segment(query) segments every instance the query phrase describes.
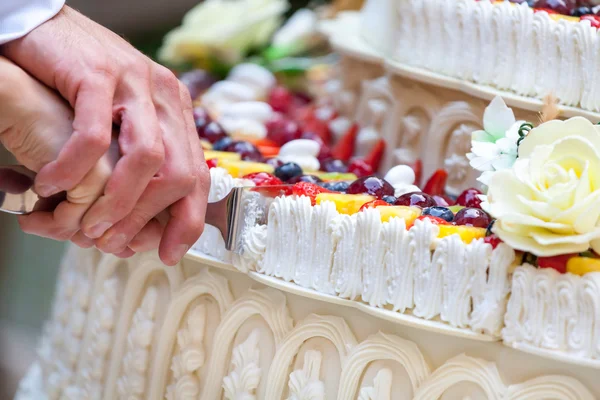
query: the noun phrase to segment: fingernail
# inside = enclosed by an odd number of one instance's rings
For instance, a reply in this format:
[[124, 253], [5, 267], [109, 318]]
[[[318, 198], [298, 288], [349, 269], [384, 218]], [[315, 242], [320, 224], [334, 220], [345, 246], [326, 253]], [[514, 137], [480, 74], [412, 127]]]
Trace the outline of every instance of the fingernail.
[[107, 242], [107, 246], [111, 252], [119, 251], [123, 251], [123, 247], [125, 246], [127, 239], [127, 235], [123, 234], [116, 234], [108, 238]]
[[43, 197], [49, 197], [55, 194], [60, 192], [60, 189], [54, 186], [50, 185], [42, 185], [37, 188], [37, 190], [38, 194]]
[[190, 246], [186, 244], [182, 244], [177, 247], [174, 252], [174, 262], [179, 262], [187, 253], [190, 248]]
[[95, 225], [89, 230], [88, 234], [86, 234], [87, 237], [92, 239], [96, 239], [102, 236], [112, 225], [111, 223], [107, 222], [103, 222]]

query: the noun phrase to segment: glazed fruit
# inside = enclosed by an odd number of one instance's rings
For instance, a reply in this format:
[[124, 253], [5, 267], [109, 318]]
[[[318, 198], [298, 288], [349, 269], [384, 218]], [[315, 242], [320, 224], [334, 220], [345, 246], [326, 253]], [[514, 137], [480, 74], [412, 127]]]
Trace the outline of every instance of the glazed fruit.
[[289, 184], [294, 184], [300, 182], [306, 182], [316, 184], [323, 182], [320, 178], [314, 175], [302, 175], [291, 178], [286, 182]]
[[253, 173], [243, 176], [245, 177], [242, 178], [250, 180], [257, 186], [272, 186], [281, 185], [284, 183], [279, 179], [270, 173], [262, 172], [257, 172]]
[[241, 160], [241, 156], [239, 154], [235, 153], [221, 151], [217, 151], [212, 150], [208, 151], [205, 151], [204, 154], [205, 159], [208, 160], [212, 159], [227, 160], [237, 161]]
[[404, 219], [406, 228], [409, 229], [413, 225], [415, 220], [421, 215], [421, 211], [418, 207], [395, 206], [381, 206], [376, 208], [379, 211], [381, 220], [383, 222], [387, 222], [393, 217]]
[[227, 147], [233, 143], [233, 139], [229, 137], [225, 137], [213, 143], [213, 150], [218, 151], [225, 151]]
[[456, 205], [452, 205], [448, 207], [454, 214], [458, 213], [458, 212], [464, 208], [465, 208], [464, 206]]
[[436, 206], [435, 200], [430, 196], [422, 192], [414, 192], [410, 193], [407, 193], [397, 198], [395, 205], [408, 206], [416, 206], [422, 208], [432, 207]]
[[214, 121], [209, 123], [204, 127], [202, 129], [197, 126], [197, 130], [199, 137], [208, 141], [213, 144], [222, 139], [227, 137], [226, 133], [223, 129], [218, 123]]
[[397, 200], [398, 199], [394, 196], [383, 196], [382, 199], [384, 201], [391, 205], [394, 205]]
[[491, 222], [491, 217], [484, 211], [480, 209], [474, 208], [464, 208], [457, 212], [454, 219], [454, 223], [457, 225], [470, 226], [487, 229], [487, 228]]
[[577, 254], [566, 254], [562, 255], [547, 257], [538, 257], [537, 264], [539, 268], [551, 268], [556, 270], [560, 273], [566, 273], [569, 260], [579, 255]]
[[432, 175], [426, 183], [423, 188], [423, 192], [431, 196], [437, 195], [442, 196], [445, 192], [445, 188], [448, 176], [448, 172], [442, 169], [437, 169]]
[[485, 234], [486, 230], [484, 228], [480, 228], [469, 226], [445, 225], [439, 225], [439, 229], [438, 238], [448, 237], [454, 234], [460, 235], [459, 236], [464, 243], [471, 243], [473, 240], [485, 238]]
[[434, 217], [440, 218], [446, 221], [451, 222], [453, 221], [454, 217], [454, 213], [449, 209], [445, 207], [435, 206], [431, 207], [428, 207], [423, 210], [423, 215], [430, 215]]
[[574, 9], [571, 15], [579, 17], [590, 14], [593, 14], [591, 7], [585, 6], [579, 6]]
[[437, 225], [449, 225], [450, 223], [444, 219], [442, 218], [430, 215], [422, 215], [416, 219], [419, 220], [427, 220], [431, 222], [432, 224]]
[[328, 190], [318, 185], [312, 183], [306, 182], [300, 182], [295, 184], [292, 188], [292, 194], [299, 196], [305, 196], [310, 198], [312, 205], [315, 205], [317, 196], [321, 194], [329, 194]]
[[372, 208], [376, 208], [380, 206], [388, 206], [390, 205], [386, 202], [382, 200], [373, 200], [373, 201], [366, 203], [361, 207], [359, 211], [363, 211], [363, 210]]
[[293, 140], [300, 139], [302, 135], [302, 131], [298, 123], [295, 122], [284, 117], [278, 117], [266, 124], [267, 133], [267, 137], [278, 145], [281, 146]]
[[321, 186], [329, 190], [342, 193], [346, 193], [347, 190], [350, 185], [350, 183], [343, 181], [332, 181], [330, 182], [325, 182], [321, 184]]
[[212, 159], [210, 159], [206, 160], [207, 165], [209, 169], [210, 169], [214, 168], [218, 166], [218, 159], [214, 158]]
[[326, 172], [333, 172], [344, 173], [348, 172], [348, 166], [342, 161], [338, 159], [336, 159], [330, 158], [321, 163], [321, 168]]
[[268, 101], [267, 101], [274, 111], [285, 113], [289, 112], [292, 106], [294, 99], [293, 95], [287, 88], [280, 86], [276, 86], [269, 94]]
[[490, 235], [487, 235], [487, 232], [486, 233], [487, 236], [484, 238], [484, 242], [490, 244], [492, 247], [494, 249], [502, 242], [500, 238], [494, 234]]
[[394, 195], [394, 188], [386, 181], [382, 179], [377, 177], [372, 176], [368, 177], [360, 178], [353, 182], [348, 189], [348, 194], [367, 194], [375, 196], [380, 199], [385, 196]]
[[353, 159], [348, 166], [348, 172], [352, 173], [359, 177], [364, 177], [372, 175], [374, 171], [372, 167], [365, 160], [361, 159]]
[[481, 208], [481, 200], [478, 196], [482, 194], [482, 192], [475, 188], [469, 188], [464, 191], [460, 194], [456, 200], [456, 204], [461, 206], [473, 208]]
[[573, 274], [577, 275], [582, 276], [588, 273], [595, 272], [600, 272], [600, 259], [596, 258], [578, 257], [571, 257], [567, 262], [566, 271]]
[[275, 168], [277, 168], [283, 165], [284, 163], [280, 159], [276, 158], [269, 158], [264, 162], [274, 167]]
[[320, 204], [326, 201], [330, 201], [334, 203], [338, 212], [342, 214], [347, 214], [349, 215], [357, 213], [364, 204], [375, 200], [375, 197], [368, 195], [353, 195], [349, 194], [327, 193], [320, 193], [316, 199], [316, 203]]
[[574, 11], [577, 4], [576, 0], [537, 0], [534, 5], [535, 8], [546, 8], [561, 14], [567, 15], [571, 15]]
[[260, 152], [257, 147], [250, 143], [246, 141], [234, 141], [224, 150], [235, 153], [240, 154], [242, 160], [249, 161], [253, 161], [262, 162], [263, 158]]
[[355, 175], [350, 173], [328, 172], [313, 172], [313, 175], [317, 176], [324, 181], [348, 181], [352, 182], [359, 178]]
[[234, 177], [242, 177], [252, 173], [261, 172], [266, 172], [271, 174], [274, 172], [274, 168], [269, 164], [245, 161], [219, 160], [219, 166], [225, 169]]
[[302, 168], [298, 164], [291, 162], [283, 164], [275, 169], [275, 175], [280, 179], [285, 182], [295, 177], [299, 176], [303, 174]]

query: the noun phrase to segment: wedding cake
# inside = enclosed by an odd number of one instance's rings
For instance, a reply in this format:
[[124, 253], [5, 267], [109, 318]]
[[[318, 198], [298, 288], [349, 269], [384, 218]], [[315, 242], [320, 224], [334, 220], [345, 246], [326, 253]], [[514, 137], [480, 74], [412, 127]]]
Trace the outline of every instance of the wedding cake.
[[[245, 227], [240, 252], [228, 252], [219, 231], [210, 225], [184, 260], [174, 268], [164, 267], [153, 253], [123, 260], [91, 250], [70, 249], [63, 261], [53, 311], [40, 343], [39, 358], [21, 384], [18, 399], [374, 399], [531, 399], [590, 400], [600, 398], [600, 253], [600, 129], [594, 90], [597, 34], [590, 5], [576, 17], [512, 2], [411, 0], [371, 0], [359, 11], [342, 13], [317, 25], [340, 57], [334, 74], [319, 80], [310, 98], [278, 85], [276, 77], [266, 68], [245, 62], [234, 67], [226, 78], [203, 90], [197, 100], [196, 123], [211, 175], [210, 203], [224, 198], [234, 186], [278, 187], [264, 218]], [[286, 32], [298, 32], [309, 20], [301, 14]]]

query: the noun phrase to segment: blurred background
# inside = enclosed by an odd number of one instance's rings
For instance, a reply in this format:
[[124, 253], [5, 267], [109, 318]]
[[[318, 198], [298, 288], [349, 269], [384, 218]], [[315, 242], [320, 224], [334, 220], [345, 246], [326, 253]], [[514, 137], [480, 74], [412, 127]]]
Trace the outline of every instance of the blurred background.
[[[24, 234], [20, 231], [16, 217], [0, 213], [0, 400], [11, 399], [19, 380], [35, 357], [36, 345], [45, 319], [50, 311], [60, 259], [65, 248], [64, 244]], [[179, 24], [184, 14], [201, 1], [197, 0], [68, 0], [67, 4], [99, 23], [123, 35], [135, 46], [152, 57], [160, 45], [164, 34]], [[0, 146], [0, 164], [14, 163], [13, 157]], [[293, 9], [306, 5], [308, 1], [292, 1]]]

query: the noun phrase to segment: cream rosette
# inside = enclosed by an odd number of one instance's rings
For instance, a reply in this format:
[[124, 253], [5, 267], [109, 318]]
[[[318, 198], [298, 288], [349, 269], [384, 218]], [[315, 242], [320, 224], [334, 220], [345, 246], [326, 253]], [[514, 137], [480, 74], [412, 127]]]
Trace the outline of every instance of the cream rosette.
[[493, 231], [506, 243], [516, 249], [529, 252], [539, 256], [549, 256], [586, 251], [591, 247], [600, 253], [600, 127], [581, 117], [575, 117], [566, 121], [552, 120], [532, 129], [519, 146], [517, 159], [512, 168], [495, 172], [491, 178], [487, 202], [482, 205], [497, 220]]

